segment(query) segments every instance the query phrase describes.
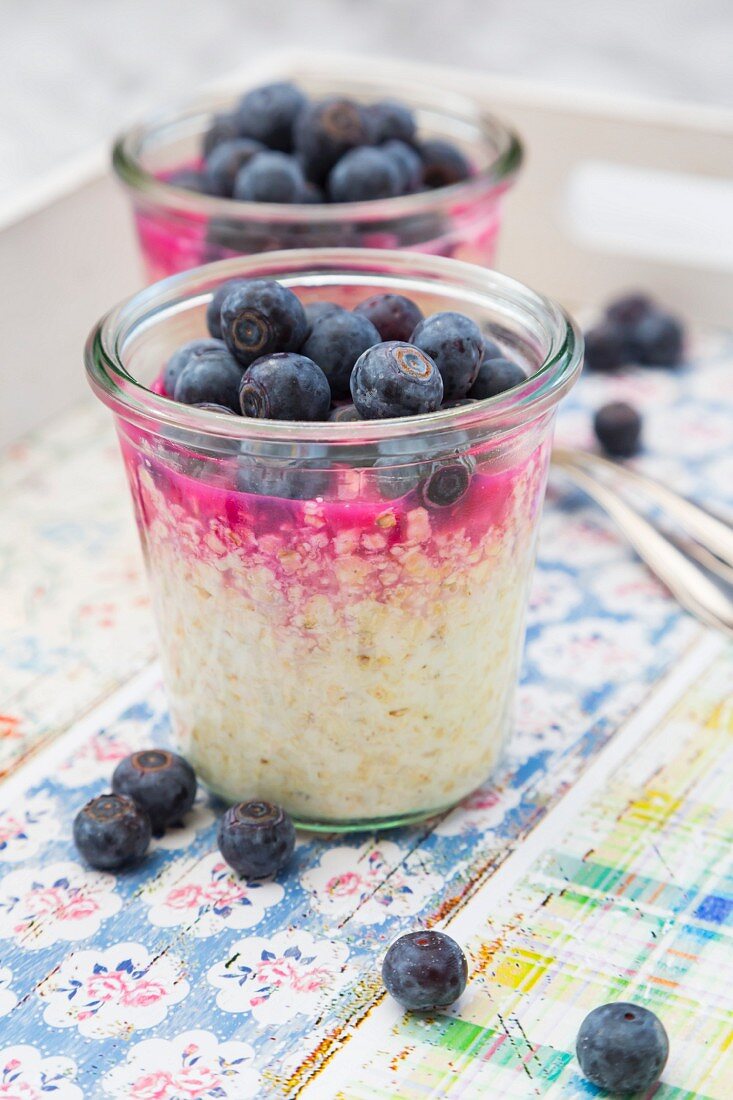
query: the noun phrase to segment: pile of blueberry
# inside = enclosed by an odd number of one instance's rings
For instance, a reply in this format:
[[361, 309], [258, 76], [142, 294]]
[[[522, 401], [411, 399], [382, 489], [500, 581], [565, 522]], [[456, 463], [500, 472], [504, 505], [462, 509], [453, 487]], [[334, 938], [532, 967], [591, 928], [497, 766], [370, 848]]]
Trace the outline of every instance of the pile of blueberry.
[[[681, 321], [643, 293], [632, 293], [619, 298], [609, 304], [600, 322], [585, 333], [585, 367], [592, 372], [614, 372], [629, 364], [660, 368], [676, 368], [683, 359], [685, 333]], [[640, 412], [625, 402], [612, 402], [601, 407], [595, 414], [594, 429], [602, 448], [612, 457], [627, 458], [637, 454], [641, 446], [642, 418]]]
[[[167, 828], [181, 824], [184, 816], [192, 809], [198, 784], [194, 770], [184, 758], [166, 749], [153, 748], [134, 753], [118, 763], [112, 778], [112, 791], [91, 799], [77, 814], [73, 826], [74, 842], [81, 855], [94, 868], [105, 871], [118, 870], [140, 861], [147, 852], [152, 836], [161, 836]], [[256, 800], [233, 805], [221, 818], [216, 838], [223, 859], [239, 874], [249, 879], [273, 876], [286, 865], [294, 851], [295, 831], [291, 818], [279, 807], [267, 802]]]
[[232, 111], [216, 115], [204, 139], [201, 169], [180, 169], [168, 181], [185, 188], [220, 197], [253, 202], [296, 204], [357, 202], [384, 199], [458, 183], [471, 175], [471, 166], [455, 144], [440, 139], [420, 140], [413, 111], [392, 98], [366, 105], [338, 95], [313, 102], [292, 82], [276, 82], [248, 91]]
[[166, 395], [182, 403], [250, 417], [298, 421], [378, 419], [429, 413], [445, 406], [491, 397], [525, 380], [523, 369], [505, 358], [497, 345], [483, 337], [475, 321], [453, 310], [425, 317], [414, 302], [398, 294], [378, 294], [360, 303], [352, 312], [324, 300], [304, 307], [293, 292], [276, 281], [234, 279], [219, 286], [206, 310], [210, 338], [191, 341], [176, 351], [165, 368], [162, 380]]

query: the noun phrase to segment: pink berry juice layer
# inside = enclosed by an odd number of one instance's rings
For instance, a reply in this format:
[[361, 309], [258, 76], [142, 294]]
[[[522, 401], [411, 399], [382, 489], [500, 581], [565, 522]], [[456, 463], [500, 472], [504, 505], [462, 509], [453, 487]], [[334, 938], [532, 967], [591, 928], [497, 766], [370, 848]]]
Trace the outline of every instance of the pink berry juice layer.
[[279, 226], [262, 222], [232, 222], [220, 217], [210, 219], [191, 209], [184, 216], [146, 205], [135, 211], [137, 233], [150, 282], [220, 259], [290, 248], [325, 247], [354, 247], [402, 249], [449, 257], [485, 266], [493, 262], [500, 223], [502, 194], [497, 193], [466, 203], [454, 204], [449, 213], [427, 211], [366, 227], [360, 227], [347, 221], [333, 223], [299, 224]]
[[300, 820], [325, 824], [396, 819], [447, 807], [481, 783], [496, 764], [510, 726], [537, 523], [546, 477], [549, 443], [543, 431], [521, 455], [500, 465], [495, 451], [473, 455], [478, 464], [465, 497], [449, 507], [426, 507], [416, 490], [394, 501], [382, 498], [372, 469], [333, 470], [315, 499], [293, 500], [236, 490], [236, 459], [201, 459], [187, 471], [180, 453], [169, 462], [147, 436], [134, 439], [123, 425], [122, 442], [153, 591], [173, 720], [180, 742], [206, 783], [227, 798], [266, 797], [281, 803]]

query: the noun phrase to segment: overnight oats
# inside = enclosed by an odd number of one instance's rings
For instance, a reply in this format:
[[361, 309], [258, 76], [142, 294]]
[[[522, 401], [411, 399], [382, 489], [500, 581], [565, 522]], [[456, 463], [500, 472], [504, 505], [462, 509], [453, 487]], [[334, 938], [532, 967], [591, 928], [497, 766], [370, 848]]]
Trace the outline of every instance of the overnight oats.
[[495, 767], [511, 729], [525, 613], [557, 402], [578, 375], [582, 349], [577, 330], [557, 306], [507, 278], [453, 261], [401, 252], [334, 251], [281, 253], [218, 264], [163, 281], [108, 315], [90, 337], [86, 360], [93, 387], [115, 413], [151, 585], [173, 725], [183, 751], [209, 787], [231, 801], [254, 797], [279, 803], [305, 826], [333, 828], [399, 824], [445, 809], [482, 783]]
[[357, 80], [305, 71], [270, 83], [208, 99], [171, 114], [159, 116], [125, 133], [114, 146], [113, 164], [131, 199], [142, 254], [151, 281], [216, 260], [289, 248], [356, 247], [416, 250], [486, 265], [492, 264], [505, 194], [519, 170], [522, 154], [518, 138], [502, 123], [484, 113], [472, 100], [448, 91], [407, 83], [397, 74], [389, 80]]

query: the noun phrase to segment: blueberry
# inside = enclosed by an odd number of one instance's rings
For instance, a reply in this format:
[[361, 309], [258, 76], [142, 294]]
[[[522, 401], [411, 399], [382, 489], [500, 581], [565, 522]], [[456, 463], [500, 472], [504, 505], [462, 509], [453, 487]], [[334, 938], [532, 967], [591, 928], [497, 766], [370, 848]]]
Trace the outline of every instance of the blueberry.
[[298, 298], [291, 290], [274, 281], [252, 280], [233, 287], [224, 297], [220, 311], [222, 335], [229, 350], [242, 365], [247, 366], [259, 358], [272, 353], [298, 350], [304, 341], [308, 327], [304, 310]]
[[576, 1053], [582, 1072], [592, 1084], [614, 1095], [626, 1095], [647, 1091], [660, 1077], [668, 1058], [669, 1042], [665, 1029], [657, 1016], [645, 1007], [625, 1002], [616, 1002], [600, 1006], [591, 1011], [582, 1022], [576, 1041]]
[[328, 195], [332, 202], [357, 202], [389, 198], [395, 196], [400, 192], [401, 172], [392, 156], [383, 150], [367, 146], [363, 146], [349, 151], [341, 157], [328, 176]]
[[362, 314], [337, 309], [325, 313], [313, 323], [311, 331], [302, 348], [302, 353], [320, 366], [328, 379], [333, 400], [348, 398], [350, 392], [350, 376], [355, 362], [364, 351], [380, 342], [380, 334], [368, 318]]
[[218, 350], [225, 350], [225, 346], [221, 340], [215, 339], [202, 338], [189, 341], [176, 350], [168, 361], [163, 374], [163, 382], [165, 393], [173, 398], [176, 382], [182, 370], [190, 360], [198, 357], [207, 352]]
[[154, 834], [161, 834], [167, 826], [180, 823], [185, 814], [192, 808], [197, 790], [197, 782], [194, 770], [184, 758], [168, 750], [155, 748], [136, 752], [120, 761], [113, 772], [112, 787], [115, 794], [127, 796], [147, 812]]
[[382, 979], [387, 990], [404, 1008], [417, 1011], [446, 1007], [454, 1003], [464, 991], [467, 981], [467, 960], [460, 946], [447, 934], [433, 929], [403, 934], [388, 948], [382, 967]]
[[212, 403], [222, 405], [237, 411], [238, 405], [239, 388], [242, 376], [242, 369], [225, 348], [205, 351], [188, 360], [177, 377], [174, 388], [173, 396], [176, 401], [184, 404], [193, 405], [204, 403]]
[[231, 289], [246, 284], [246, 280], [234, 278], [226, 281], [218, 286], [206, 308], [206, 322], [208, 330], [212, 337], [221, 340], [222, 336], [221, 327], [221, 307], [224, 299]]
[[327, 199], [325, 193], [321, 187], [311, 181], [305, 180], [303, 197], [301, 201], [305, 204], [312, 205], [317, 205], [326, 203]]
[[426, 187], [432, 189], [452, 185], [466, 179], [472, 174], [469, 163], [461, 151], [453, 144], [447, 141], [439, 139], [425, 141], [419, 145], [419, 150], [423, 163], [423, 181]]
[[392, 139], [380, 146], [380, 150], [392, 158], [397, 167], [399, 175], [399, 186], [398, 193], [403, 194], [415, 192], [421, 187], [423, 180], [423, 164], [420, 157], [413, 147], [400, 140]]
[[387, 293], [375, 295], [358, 304], [355, 308], [355, 312], [364, 314], [376, 328], [383, 341], [399, 341], [408, 342], [417, 325], [423, 320], [423, 314], [417, 305], [409, 299], [399, 294]]
[[321, 101], [309, 104], [298, 116], [294, 128], [294, 145], [301, 159], [306, 176], [314, 183], [323, 184], [334, 165], [348, 151], [359, 146], [373, 144], [375, 131], [374, 124], [367, 111], [355, 101], [341, 97], [330, 97]]
[[384, 142], [394, 139], [404, 143], [412, 143], [416, 137], [417, 125], [414, 113], [405, 104], [393, 99], [385, 99], [368, 106], [367, 110], [373, 122], [375, 142]]
[[236, 487], [239, 492], [292, 500], [312, 500], [326, 495], [330, 482], [330, 471], [319, 467], [319, 460], [281, 460], [275, 459], [261, 460], [241, 455], [236, 477]]
[[240, 391], [240, 404], [243, 414], [248, 417], [299, 421], [326, 420], [332, 399], [329, 383], [321, 367], [304, 355], [291, 352], [283, 352], [257, 359], [243, 376]]
[[76, 815], [73, 825], [74, 841], [78, 851], [92, 867], [102, 870], [113, 870], [142, 859], [148, 848], [151, 837], [151, 822], [146, 810], [127, 797], [116, 794], [104, 794], [90, 800]]
[[475, 466], [473, 459], [469, 456], [457, 456], [451, 460], [438, 462], [433, 467], [429, 475], [422, 484], [420, 495], [425, 506], [429, 508], [439, 508], [451, 506], [464, 497], [468, 491]]
[[361, 418], [355, 406], [351, 402], [334, 407], [330, 412], [328, 418], [330, 422], [344, 423], [360, 421]]
[[237, 415], [237, 413], [233, 409], [211, 402], [201, 402], [196, 403], [195, 407], [220, 414]]
[[477, 399], [473, 397], [467, 397], [447, 402], [445, 402], [441, 405], [441, 409], [451, 409], [471, 405], [476, 403]]
[[305, 198], [306, 182], [299, 164], [294, 158], [284, 153], [265, 151], [255, 155], [242, 167], [235, 179], [233, 191], [234, 198], [245, 201], [287, 204], [302, 203]]
[[224, 859], [238, 874], [247, 878], [261, 878], [276, 874], [289, 862], [295, 846], [295, 830], [291, 818], [282, 808], [272, 803], [254, 800], [233, 805], [220, 820], [217, 838], [218, 847]]
[[377, 458], [372, 467], [377, 471], [376, 479], [380, 494], [385, 499], [392, 500], [400, 498], [416, 489], [422, 479], [425, 475], [428, 467], [425, 463], [411, 461], [404, 455], [401, 459], [399, 455], [385, 456]]
[[210, 193], [222, 197], [232, 197], [235, 180], [239, 172], [256, 154], [264, 151], [264, 145], [249, 138], [237, 138], [217, 145], [208, 156], [204, 170]]
[[495, 396], [517, 385], [526, 380], [526, 376], [523, 370], [515, 363], [502, 357], [484, 360], [481, 365], [475, 381], [469, 392], [470, 397], [477, 400], [481, 400]]
[[306, 96], [291, 82], [284, 81], [268, 84], [251, 90], [242, 97], [236, 112], [238, 126], [240, 134], [254, 139], [273, 149], [287, 152], [291, 151], [293, 143], [293, 127], [296, 119], [307, 103]]
[[480, 330], [474, 321], [459, 312], [447, 311], [433, 314], [419, 323], [412, 334], [411, 342], [434, 360], [443, 379], [444, 400], [452, 400], [466, 396], [478, 374], [483, 352], [483, 340]]
[[628, 333], [627, 329], [616, 321], [610, 320], [604, 320], [585, 333], [585, 367], [591, 371], [610, 372], [618, 369], [633, 356], [629, 347]]
[[190, 191], [204, 194], [211, 193], [209, 183], [204, 173], [194, 169], [182, 168], [173, 172], [167, 176], [166, 181], [169, 184]]
[[676, 366], [681, 362], [684, 342], [684, 331], [681, 322], [673, 315], [654, 310], [646, 314], [633, 328], [630, 337], [636, 360], [642, 365], [671, 367]]
[[204, 158], [208, 157], [216, 146], [223, 142], [232, 140], [240, 136], [239, 128], [235, 114], [223, 112], [214, 116], [212, 123], [204, 136], [202, 149]]
[[594, 417], [594, 425], [595, 433], [603, 449], [610, 455], [616, 457], [630, 457], [637, 453], [640, 448], [642, 421], [640, 414], [631, 406], [623, 402], [611, 402], [599, 408]]
[[316, 301], [305, 305], [304, 310], [308, 325], [308, 334], [311, 331], [315, 321], [326, 314], [341, 310], [342, 307], [330, 301]]
[[350, 386], [353, 402], [363, 419], [397, 417], [431, 412], [439, 408], [443, 398], [443, 382], [434, 361], [417, 347], [401, 341], [388, 341], [367, 349], [358, 359], [352, 372]]
[[504, 357], [504, 353], [500, 346], [495, 341], [488, 337], [482, 336], [483, 348], [482, 361], [489, 359], [500, 358]]
[[605, 310], [606, 316], [609, 320], [625, 325], [635, 325], [656, 308], [647, 294], [637, 292], [624, 295], [612, 301]]

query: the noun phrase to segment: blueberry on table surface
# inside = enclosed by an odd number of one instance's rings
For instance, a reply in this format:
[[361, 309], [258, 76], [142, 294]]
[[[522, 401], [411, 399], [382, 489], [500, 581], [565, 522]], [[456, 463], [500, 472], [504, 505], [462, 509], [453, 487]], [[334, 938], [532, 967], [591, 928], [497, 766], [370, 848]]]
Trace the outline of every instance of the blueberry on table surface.
[[381, 151], [391, 157], [397, 166], [399, 177], [399, 184], [398, 193], [403, 194], [415, 192], [421, 187], [423, 180], [423, 163], [419, 155], [413, 147], [400, 140], [394, 139], [387, 141], [380, 146]]
[[523, 369], [511, 361], [499, 356], [499, 358], [484, 360], [481, 365], [475, 381], [469, 391], [469, 396], [474, 399], [481, 400], [495, 396], [518, 385], [527, 379]]
[[430, 509], [448, 507], [455, 504], [465, 496], [468, 491], [475, 466], [473, 459], [469, 456], [457, 456], [452, 459], [439, 462], [435, 464], [421, 486], [420, 495], [425, 506]]
[[243, 415], [247, 417], [299, 421], [318, 421], [327, 419], [331, 403], [331, 392], [328, 380], [321, 367], [304, 355], [291, 352], [282, 352], [261, 358], [251, 365], [242, 378], [239, 396], [240, 405]]
[[240, 875], [247, 878], [262, 878], [274, 875], [288, 863], [293, 853], [295, 842], [295, 828], [289, 815], [280, 807], [268, 802], [254, 800], [237, 804], [228, 809], [220, 820], [217, 839], [219, 849], [224, 860]]
[[310, 103], [299, 113], [294, 126], [294, 145], [308, 179], [317, 184], [322, 185], [335, 164], [346, 152], [357, 147], [374, 143], [375, 126], [366, 109], [356, 102], [347, 98], [332, 96], [317, 102]]
[[582, 1072], [594, 1085], [614, 1095], [628, 1095], [645, 1091], [658, 1081], [668, 1058], [669, 1042], [665, 1029], [657, 1016], [645, 1007], [625, 1002], [614, 1002], [597, 1007], [586, 1016], [579, 1030], [576, 1043], [576, 1053]]
[[242, 368], [225, 348], [203, 351], [188, 360], [178, 375], [175, 384], [173, 394], [174, 400], [183, 404], [196, 405], [203, 403], [212, 403], [222, 405], [237, 411], [238, 405], [239, 388], [242, 376]]
[[264, 147], [261, 143], [249, 138], [238, 138], [217, 144], [207, 158], [204, 171], [210, 194], [222, 197], [232, 197], [236, 178], [241, 169], [257, 154], [264, 151]]
[[679, 365], [682, 359], [684, 342], [684, 329], [679, 319], [670, 314], [654, 310], [646, 314], [633, 328], [630, 337], [636, 361], [643, 365], [658, 367], [673, 367]]
[[458, 944], [448, 935], [435, 929], [408, 933], [401, 936], [388, 948], [382, 967], [382, 977], [386, 990], [406, 1009], [420, 1011], [448, 1007], [460, 997], [466, 986], [468, 973], [466, 957]]
[[197, 779], [193, 768], [183, 757], [166, 749], [153, 748], [134, 753], [120, 761], [113, 772], [112, 787], [115, 794], [128, 796], [148, 813], [154, 834], [160, 834], [170, 825], [179, 824], [184, 816], [193, 806], [197, 789]]
[[402, 174], [393, 156], [383, 150], [368, 146], [363, 146], [349, 151], [340, 158], [329, 174], [327, 187], [329, 198], [334, 202], [360, 202], [394, 197], [400, 193]]
[[119, 794], [109, 793], [92, 798], [77, 814], [73, 824], [74, 842], [78, 851], [91, 866], [100, 870], [113, 870], [138, 861], [146, 854], [151, 838], [151, 822], [146, 810], [128, 797]]
[[232, 355], [245, 367], [262, 357], [275, 352], [297, 351], [306, 337], [308, 325], [302, 304], [293, 292], [276, 281], [252, 280], [236, 286], [224, 296], [220, 312], [222, 336]]
[[632, 457], [640, 450], [642, 419], [638, 411], [625, 402], [611, 402], [598, 409], [594, 417], [594, 430], [600, 444], [610, 456], [622, 458]]
[[249, 91], [242, 97], [236, 111], [236, 118], [239, 131], [242, 135], [255, 139], [272, 149], [287, 152], [291, 151], [293, 143], [293, 127], [298, 116], [308, 102], [306, 97], [298, 87], [289, 81], [280, 81], [260, 86]]
[[413, 143], [417, 130], [417, 124], [413, 111], [404, 104], [394, 99], [384, 99], [367, 107], [367, 111], [371, 118], [373, 126], [373, 140], [378, 143], [395, 140], [405, 143]]
[[440, 139], [433, 139], [421, 143], [418, 148], [423, 164], [423, 183], [430, 189], [453, 185], [466, 179], [471, 175], [470, 164], [464, 155], [453, 143]]
[[222, 142], [229, 141], [241, 136], [234, 112], [223, 112], [216, 115], [204, 136], [202, 150], [204, 158], [208, 158], [213, 149]]
[[214, 292], [206, 310], [206, 319], [207, 327], [212, 337], [221, 340], [222, 336], [221, 327], [221, 307], [224, 299], [229, 291], [235, 287], [246, 285], [247, 280], [234, 278], [226, 281], [218, 286]]
[[585, 334], [585, 366], [589, 371], [604, 372], [616, 371], [633, 357], [629, 345], [628, 328], [617, 321], [608, 319], [589, 329]]
[[189, 341], [177, 349], [169, 359], [163, 373], [163, 383], [166, 395], [173, 397], [176, 382], [183, 368], [192, 360], [207, 352], [226, 350], [222, 340], [211, 338], [202, 338]]
[[646, 294], [639, 292], [634, 292], [619, 297], [611, 302], [605, 310], [606, 317], [610, 320], [623, 325], [633, 325], [638, 323], [642, 318], [655, 309], [652, 299]]
[[244, 164], [236, 176], [233, 188], [233, 195], [235, 199], [246, 201], [285, 204], [299, 204], [305, 200], [306, 190], [306, 181], [299, 163], [295, 158], [284, 153], [271, 151], [264, 151], [256, 154]]
[[346, 403], [335, 407], [329, 412], [328, 420], [331, 422], [343, 423], [360, 421], [361, 417], [353, 403]]
[[476, 380], [483, 354], [483, 339], [477, 324], [465, 315], [451, 310], [430, 315], [417, 325], [409, 341], [427, 354], [435, 363], [443, 379], [444, 399], [449, 400], [465, 397]]
[[360, 355], [369, 348], [380, 342], [380, 334], [370, 320], [362, 314], [339, 309], [326, 312], [316, 319], [302, 348], [302, 353], [320, 366], [329, 382], [332, 398], [336, 400], [348, 398], [350, 394], [350, 378], [353, 367]]
[[401, 341], [391, 341], [378, 344], [366, 350], [358, 359], [352, 372], [350, 384], [352, 399], [361, 417], [365, 419], [385, 418], [414, 415], [432, 412], [439, 408], [443, 398], [443, 382], [435, 362], [419, 348]]
[[414, 302], [402, 295], [391, 293], [385, 293], [372, 296], [357, 305], [354, 312], [364, 314], [376, 328], [382, 341], [398, 341], [409, 342], [412, 333], [423, 318], [422, 312]]

